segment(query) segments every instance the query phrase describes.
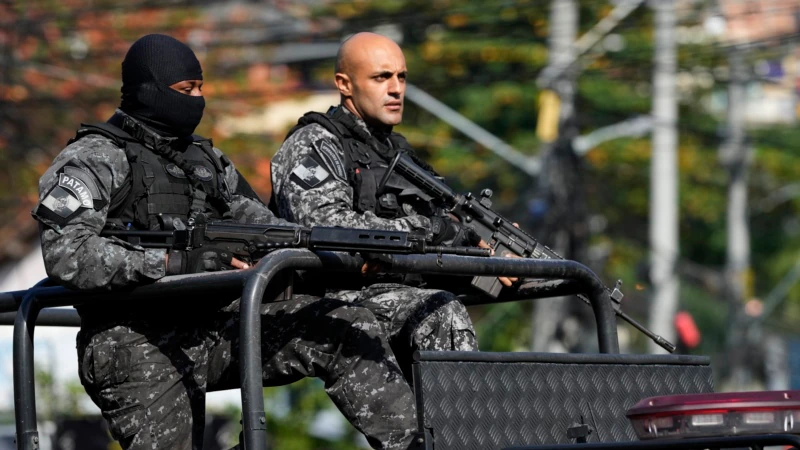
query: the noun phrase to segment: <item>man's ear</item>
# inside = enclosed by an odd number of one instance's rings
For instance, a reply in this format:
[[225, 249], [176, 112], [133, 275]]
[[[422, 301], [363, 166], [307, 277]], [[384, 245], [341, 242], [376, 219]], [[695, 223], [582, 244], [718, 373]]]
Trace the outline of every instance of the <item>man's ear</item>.
[[347, 97], [352, 96], [352, 81], [348, 75], [340, 72], [335, 73], [335, 83], [338, 90], [342, 96]]

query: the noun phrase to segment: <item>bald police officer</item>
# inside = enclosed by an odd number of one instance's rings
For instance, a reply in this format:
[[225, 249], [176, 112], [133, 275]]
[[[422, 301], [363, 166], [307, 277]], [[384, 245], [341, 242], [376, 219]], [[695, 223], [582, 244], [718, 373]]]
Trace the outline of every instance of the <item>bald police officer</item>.
[[[393, 41], [374, 33], [358, 33], [343, 43], [336, 58], [335, 81], [342, 103], [325, 115], [308, 113], [291, 132], [273, 159], [271, 169], [273, 196], [270, 206], [279, 216], [306, 226], [335, 226], [423, 232], [435, 243], [459, 240], [460, 245], [469, 244], [459, 234], [462, 230], [447, 218], [438, 217], [416, 198], [425, 195], [409, 186], [396, 173], [386, 176], [387, 164], [379, 152], [387, 148], [410, 149], [403, 136], [392, 132], [392, 127], [401, 123], [407, 70], [403, 53]], [[477, 350], [478, 346], [471, 321], [464, 306], [449, 292], [394, 283], [379, 283], [359, 289], [328, 290], [328, 295], [370, 308], [383, 325], [406, 376], [410, 377], [411, 356], [415, 350]]]

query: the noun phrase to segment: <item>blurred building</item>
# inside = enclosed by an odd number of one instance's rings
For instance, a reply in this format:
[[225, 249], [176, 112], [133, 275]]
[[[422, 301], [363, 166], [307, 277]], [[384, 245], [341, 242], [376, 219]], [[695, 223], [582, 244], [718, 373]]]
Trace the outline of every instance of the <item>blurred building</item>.
[[[724, 20], [724, 31], [719, 44], [727, 46], [739, 46], [743, 49], [760, 50], [768, 49], [763, 59], [754, 58], [755, 51], [747, 56], [751, 75], [751, 79], [747, 89], [747, 100], [746, 119], [750, 124], [795, 123], [798, 116], [798, 93], [800, 74], [800, 11], [800, 0], [719, 0], [719, 13]], [[713, 102], [713, 107], [718, 110], [726, 108], [724, 92], [720, 92]]]

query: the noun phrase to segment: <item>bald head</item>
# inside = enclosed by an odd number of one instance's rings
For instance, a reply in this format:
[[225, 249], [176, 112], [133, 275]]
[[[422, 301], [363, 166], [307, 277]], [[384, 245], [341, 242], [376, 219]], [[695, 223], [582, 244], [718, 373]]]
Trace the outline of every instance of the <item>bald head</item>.
[[375, 33], [367, 32], [361, 32], [351, 36], [344, 41], [338, 50], [335, 68], [335, 72], [339, 72], [346, 73], [365, 58], [369, 57], [368, 53], [379, 49], [396, 53], [402, 55], [402, 51], [396, 43], [387, 37]]
[[337, 55], [335, 81], [341, 95], [342, 104], [370, 125], [378, 127], [391, 127], [399, 123], [402, 119], [403, 101], [407, 71], [404, 56], [399, 46], [391, 40], [375, 33], [364, 32], [353, 35], [342, 44]]

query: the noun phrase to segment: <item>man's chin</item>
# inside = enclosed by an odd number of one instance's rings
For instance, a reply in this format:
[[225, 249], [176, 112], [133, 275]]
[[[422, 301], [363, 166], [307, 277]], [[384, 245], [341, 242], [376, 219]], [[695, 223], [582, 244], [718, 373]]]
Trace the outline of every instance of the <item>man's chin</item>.
[[400, 113], [392, 114], [388, 114], [383, 117], [381, 121], [383, 123], [387, 126], [395, 126], [401, 123], [402, 121], [402, 112], [398, 112]]

